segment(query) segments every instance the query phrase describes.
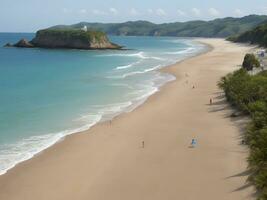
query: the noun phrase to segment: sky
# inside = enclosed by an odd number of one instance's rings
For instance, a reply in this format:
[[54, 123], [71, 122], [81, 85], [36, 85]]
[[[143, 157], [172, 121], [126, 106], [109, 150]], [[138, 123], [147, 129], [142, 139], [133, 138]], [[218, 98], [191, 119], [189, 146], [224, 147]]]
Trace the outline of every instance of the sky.
[[147, 20], [156, 23], [175, 22], [179, 21], [202, 20], [210, 20], [229, 16], [236, 17], [240, 17], [251, 14], [267, 14], [267, 0], [0, 0], [0, 32], [34, 32], [40, 29], [60, 24], [72, 24], [80, 22], [121, 22], [139, 20]]

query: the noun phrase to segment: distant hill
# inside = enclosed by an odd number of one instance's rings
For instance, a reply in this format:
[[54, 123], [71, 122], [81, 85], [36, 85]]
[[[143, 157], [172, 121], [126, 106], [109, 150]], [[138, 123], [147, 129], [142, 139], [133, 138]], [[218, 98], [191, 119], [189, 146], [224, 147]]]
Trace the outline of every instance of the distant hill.
[[250, 15], [245, 17], [239, 18], [235, 18], [229, 17], [227, 18], [217, 19], [210, 21], [200, 21], [178, 22], [172, 23], [156, 24], [146, 21], [131, 21], [123, 23], [94, 23], [82, 22], [77, 24], [69, 25], [59, 25], [50, 28], [52, 29], [79, 29], [85, 26], [90, 29], [99, 30], [111, 35], [118, 35], [141, 36], [168, 36], [191, 37], [220, 37], [222, 38], [242, 33], [256, 27], [258, 25], [267, 20], [267, 16], [261, 15]]
[[267, 21], [265, 21], [265, 22], [261, 24], [255, 28], [246, 32], [243, 33], [237, 36], [233, 36], [228, 38], [228, 40], [235, 42], [241, 42], [246, 43], [257, 44], [264, 47], [267, 47]]

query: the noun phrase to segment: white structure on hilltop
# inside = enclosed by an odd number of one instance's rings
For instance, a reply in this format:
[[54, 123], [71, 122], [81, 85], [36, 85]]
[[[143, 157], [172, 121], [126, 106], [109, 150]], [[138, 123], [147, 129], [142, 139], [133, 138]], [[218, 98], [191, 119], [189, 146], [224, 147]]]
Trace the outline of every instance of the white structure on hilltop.
[[80, 29], [86, 32], [87, 32], [87, 26], [85, 26]]

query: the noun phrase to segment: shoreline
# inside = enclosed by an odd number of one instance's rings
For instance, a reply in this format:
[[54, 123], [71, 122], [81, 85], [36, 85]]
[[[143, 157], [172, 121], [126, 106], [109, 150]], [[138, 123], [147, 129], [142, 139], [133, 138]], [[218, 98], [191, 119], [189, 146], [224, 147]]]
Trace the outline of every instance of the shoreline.
[[[87, 188], [95, 188], [99, 191], [104, 188], [100, 187], [96, 188], [97, 184], [92, 180], [99, 182], [99, 178], [108, 182], [114, 178], [119, 178], [118, 186], [127, 187], [127, 183], [125, 186], [121, 185], [125, 180], [127, 182], [114, 167], [122, 168], [122, 172], [132, 171], [134, 166], [130, 167], [129, 163], [133, 164], [132, 159], [141, 156], [140, 160], [144, 159], [140, 153], [140, 141], [145, 141], [149, 143], [154, 140], [155, 143], [160, 144], [166, 142], [165, 147], [169, 150], [173, 150], [167, 148], [178, 148], [171, 142], [173, 138], [181, 137], [180, 135], [176, 135], [173, 131], [177, 129], [185, 131], [181, 139], [188, 144], [189, 139], [193, 135], [185, 134], [191, 127], [183, 127], [182, 124], [175, 128], [173, 123], [170, 128], [164, 124], [160, 124], [158, 128], [155, 122], [162, 119], [158, 118], [153, 119], [154, 126], [148, 125], [146, 123], [147, 121], [151, 123], [151, 119], [149, 119], [154, 117], [151, 113], [152, 104], [157, 105], [154, 112], [162, 113], [162, 117], [176, 114], [166, 113], [169, 109], [165, 110], [165, 107], [169, 107], [168, 103], [173, 104], [173, 100], [182, 101], [179, 103], [184, 103], [191, 102], [193, 107], [196, 106], [192, 99], [182, 99], [170, 98], [171, 102], [166, 102], [166, 96], [173, 97], [173, 93], [172, 92], [177, 90], [182, 94], [188, 94], [192, 95], [193, 90], [191, 88], [192, 85], [196, 85], [196, 92], [198, 92], [198, 87], [202, 88], [203, 87], [199, 81], [193, 80], [201, 70], [194, 66], [190, 68], [180, 66], [187, 66], [191, 61], [191, 63], [204, 57], [208, 57], [209, 54], [215, 53], [219, 50], [215, 48], [207, 52], [184, 60], [170, 66], [165, 67], [159, 71], [161, 71], [173, 74], [177, 79], [164, 85], [160, 88], [160, 92], [157, 92], [150, 96], [148, 98], [143, 104], [139, 106], [131, 112], [125, 112], [114, 118], [111, 124], [104, 122], [98, 123], [92, 127], [87, 131], [71, 135], [65, 137], [64, 141], [56, 144], [41, 152], [40, 155], [36, 156], [31, 159], [24, 162], [20, 163], [0, 177], [0, 186], [4, 186], [4, 192], [1, 188], [0, 196], [7, 198], [11, 195], [15, 200], [21, 194], [27, 195], [27, 191], [20, 187], [18, 194], [12, 194], [12, 186], [21, 185], [18, 183], [13, 183], [12, 178], [20, 176], [20, 180], [28, 180], [27, 186], [22, 187], [26, 187], [33, 184], [29, 179], [29, 178], [35, 182], [38, 177], [35, 176], [39, 174], [41, 179], [46, 179], [45, 175], [51, 178], [55, 175], [62, 181], [61, 175], [67, 175], [74, 178], [77, 183], [83, 182], [81, 175], [85, 175], [86, 171], [89, 173], [85, 176], [90, 176], [93, 180], [90, 179], [90, 187], [87, 183]], [[148, 148], [149, 152], [142, 152], [147, 156], [146, 159], [153, 158], [161, 157], [161, 161], [165, 155], [166, 157], [166, 149], [161, 149], [163, 147], [155, 146], [151, 143], [153, 151]], [[60, 164], [60, 160], [64, 161], [66, 159], [70, 161], [66, 161], [66, 166], [73, 165], [75, 160], [85, 165], [91, 169], [87, 171], [82, 166], [83, 170], [74, 172], [64, 169], [62, 171], [62, 164]], [[212, 42], [216, 41], [222, 45], [227, 45], [242, 49], [244, 52], [249, 50], [250, 47], [241, 47], [235, 44], [231, 44], [218, 39], [205, 40], [201, 39], [201, 41], [213, 43]], [[31, 185], [38, 188], [34, 193], [37, 197], [39, 193], [44, 191], [50, 187], [48, 183], [52, 180], [47, 179], [45, 183], [47, 183], [46, 187], [42, 189], [37, 186], [39, 185]], [[163, 137], [159, 132], [155, 136], [150, 133], [157, 132], [158, 129], [168, 131], [170, 131], [170, 136]], [[54, 197], [61, 197], [66, 195], [56, 191], [48, 194], [51, 199], [58, 199]], [[122, 126], [124, 131], [128, 130], [133, 133], [136, 128], [137, 134], [124, 134], [119, 130]], [[99, 199], [105, 198], [99, 193], [93, 192], [92, 198]], [[127, 160], [122, 162], [122, 166], [116, 164], [117, 157], [122, 157]], [[189, 74], [190, 86], [183, 82], [186, 78], [184, 76], [185, 72]], [[92, 166], [88, 165], [87, 161], [82, 159], [88, 152]], [[104, 187], [106, 191], [113, 195], [111, 199], [115, 199], [118, 194], [111, 191], [106, 187]], [[148, 176], [151, 178], [146, 177], [145, 181], [150, 183], [151, 180], [155, 179], [154, 176]], [[80, 196], [81, 194], [65, 192], [70, 195], [74, 195], [73, 198], [78, 195], [82, 198], [86, 196]], [[232, 66], [227, 66], [231, 69], [229, 70], [225, 64], [226, 69], [223, 69], [221, 73], [232, 70]], [[115, 171], [118, 176], [115, 177], [107, 171]], [[182, 114], [186, 116], [189, 114], [182, 111], [186, 108], [180, 107]], [[181, 159], [187, 162], [190, 162], [179, 153]], [[111, 151], [104, 146], [108, 140], [108, 146], [112, 149]], [[149, 166], [151, 167], [155, 161], [150, 162], [146, 161]], [[202, 106], [201, 109], [197, 108], [195, 112], [203, 112]], [[181, 149], [183, 153], [188, 154], [188, 149], [186, 148], [185, 150]], [[75, 145], [80, 150], [72, 152]], [[63, 184], [62, 190], [68, 188], [67, 184]], [[57, 163], [57, 165], [48, 166], [47, 163]], [[144, 169], [149, 174], [151, 173], [146, 170], [147, 165], [139, 169]], [[95, 151], [96, 149], [105, 151], [104, 156], [102, 152]], [[174, 180], [172, 180], [169, 186], [173, 187]], [[140, 126], [141, 127], [130, 126], [127, 123]], [[150, 118], [145, 117], [146, 113], [149, 113]], [[175, 164], [179, 172], [179, 166], [175, 161]], [[160, 100], [165, 99], [165, 101], [161, 101], [161, 105], [157, 102]], [[173, 119], [172, 115], [171, 118], [166, 121], [166, 122], [174, 120]], [[235, 58], [235, 62], [240, 62], [239, 59]], [[160, 167], [166, 170], [166, 165]], [[133, 196], [137, 197], [142, 193], [133, 195]], [[29, 199], [34, 199], [34, 196], [29, 196]], [[198, 128], [202, 129], [201, 124], [196, 123], [201, 127]], [[140, 128], [145, 125], [145, 130]], [[208, 87], [214, 88], [214, 84]], [[79, 173], [79, 179], [75, 176]], [[87, 192], [82, 190], [83, 195]], [[128, 149], [128, 145], [132, 148], [134, 149]], [[41, 171], [45, 172], [42, 174], [38, 173]], [[141, 112], [145, 116], [140, 116]], [[233, 141], [228, 142], [232, 145]], [[123, 173], [126, 177], [130, 176]], [[179, 148], [183, 147], [178, 144]], [[134, 186], [132, 189], [137, 190]], [[134, 127], [134, 131], [130, 127]], [[193, 152], [189, 152], [189, 156]], [[106, 155], [110, 155], [110, 157], [106, 157]], [[110, 163], [106, 161], [106, 159], [110, 161]], [[168, 174], [168, 171], [163, 174]], [[106, 173], [106, 176], [101, 175]], [[132, 138], [134, 141], [134, 148]], [[126, 151], [121, 152], [122, 149]], [[82, 158], [78, 159], [76, 156]], [[88, 193], [89, 197], [92, 195]], [[228, 129], [233, 131], [232, 128]], [[172, 109], [176, 109], [173, 106]], [[85, 140], [86, 138], [91, 140]], [[97, 142], [93, 141], [97, 139]], [[76, 145], [82, 145], [80, 147]], [[172, 160], [172, 157], [168, 159]], [[97, 175], [94, 175], [95, 171]], [[133, 176], [131, 179], [135, 179]], [[131, 190], [128, 187], [126, 189]], [[137, 114], [139, 117], [136, 118]], [[140, 117], [144, 120], [138, 118]], [[122, 138], [126, 140], [125, 142]], [[60, 174], [55, 174], [57, 172]], [[135, 198], [131, 197], [130, 199]], [[215, 71], [219, 74], [219, 72]], [[204, 111], [206, 111], [205, 107]], [[76, 166], [76, 168], [80, 168]], [[114, 129], [116, 130], [109, 130]]]
[[[66, 130], [63, 130], [59, 132], [53, 133], [49, 133], [42, 136], [54, 135], [54, 140], [48, 141], [50, 142], [45, 144], [39, 149], [32, 149], [35, 153], [30, 154], [26, 157], [21, 159], [12, 165], [12, 166], [5, 170], [0, 171], [0, 176], [5, 174], [21, 163], [25, 162], [37, 156], [47, 149], [52, 147], [56, 144], [63, 141], [65, 138], [70, 136], [74, 134], [80, 134], [89, 130], [93, 127], [101, 123], [109, 122], [123, 114], [126, 114], [133, 111], [146, 102], [149, 97], [155, 94], [160, 91], [163, 86], [173, 81], [178, 77], [176, 77], [167, 71], [167, 67], [168, 68], [179, 63], [191, 58], [207, 53], [212, 47], [203, 43], [199, 42], [194, 38], [188, 43], [195, 45], [197, 50], [197, 44], [201, 44], [204, 46], [199, 49], [191, 55], [187, 55], [181, 59], [171, 64], [165, 65], [151, 71], [161, 73], [161, 75], [165, 79], [157, 85], [154, 85], [152, 90], [145, 94], [137, 98], [129, 100], [129, 101], [117, 103], [120, 104], [126, 104], [119, 107], [118, 111], [114, 111], [114, 113], [104, 114], [98, 119], [93, 120], [93, 121], [78, 128]], [[35, 138], [37, 136], [32, 136], [26, 139]]]

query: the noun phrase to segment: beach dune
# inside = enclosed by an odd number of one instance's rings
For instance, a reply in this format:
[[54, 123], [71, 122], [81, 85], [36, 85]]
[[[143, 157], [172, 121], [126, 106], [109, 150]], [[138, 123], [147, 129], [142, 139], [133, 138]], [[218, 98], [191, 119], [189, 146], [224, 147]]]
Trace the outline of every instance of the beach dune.
[[[88, 131], [70, 136], [63, 141], [44, 151], [39, 155], [30, 160], [20, 164], [0, 177], [0, 200], [6, 200], [89, 200], [178, 200], [230, 200], [253, 199], [254, 189], [247, 182], [247, 164], [246, 160], [248, 153], [247, 147], [240, 145], [242, 129], [246, 120], [237, 118], [234, 120], [229, 117], [232, 112], [216, 84], [222, 76], [238, 68], [246, 52], [250, 51], [252, 47], [230, 43], [221, 39], [197, 39], [211, 47], [210, 51], [171, 66], [162, 70], [177, 76], [176, 80], [162, 87], [161, 91], [152, 96], [142, 105], [130, 113], [123, 114], [114, 119], [111, 124], [107, 122], [96, 125]], [[195, 148], [191, 148], [190, 144], [193, 137], [197, 142]], [[214, 100], [210, 106], [210, 98]]]

